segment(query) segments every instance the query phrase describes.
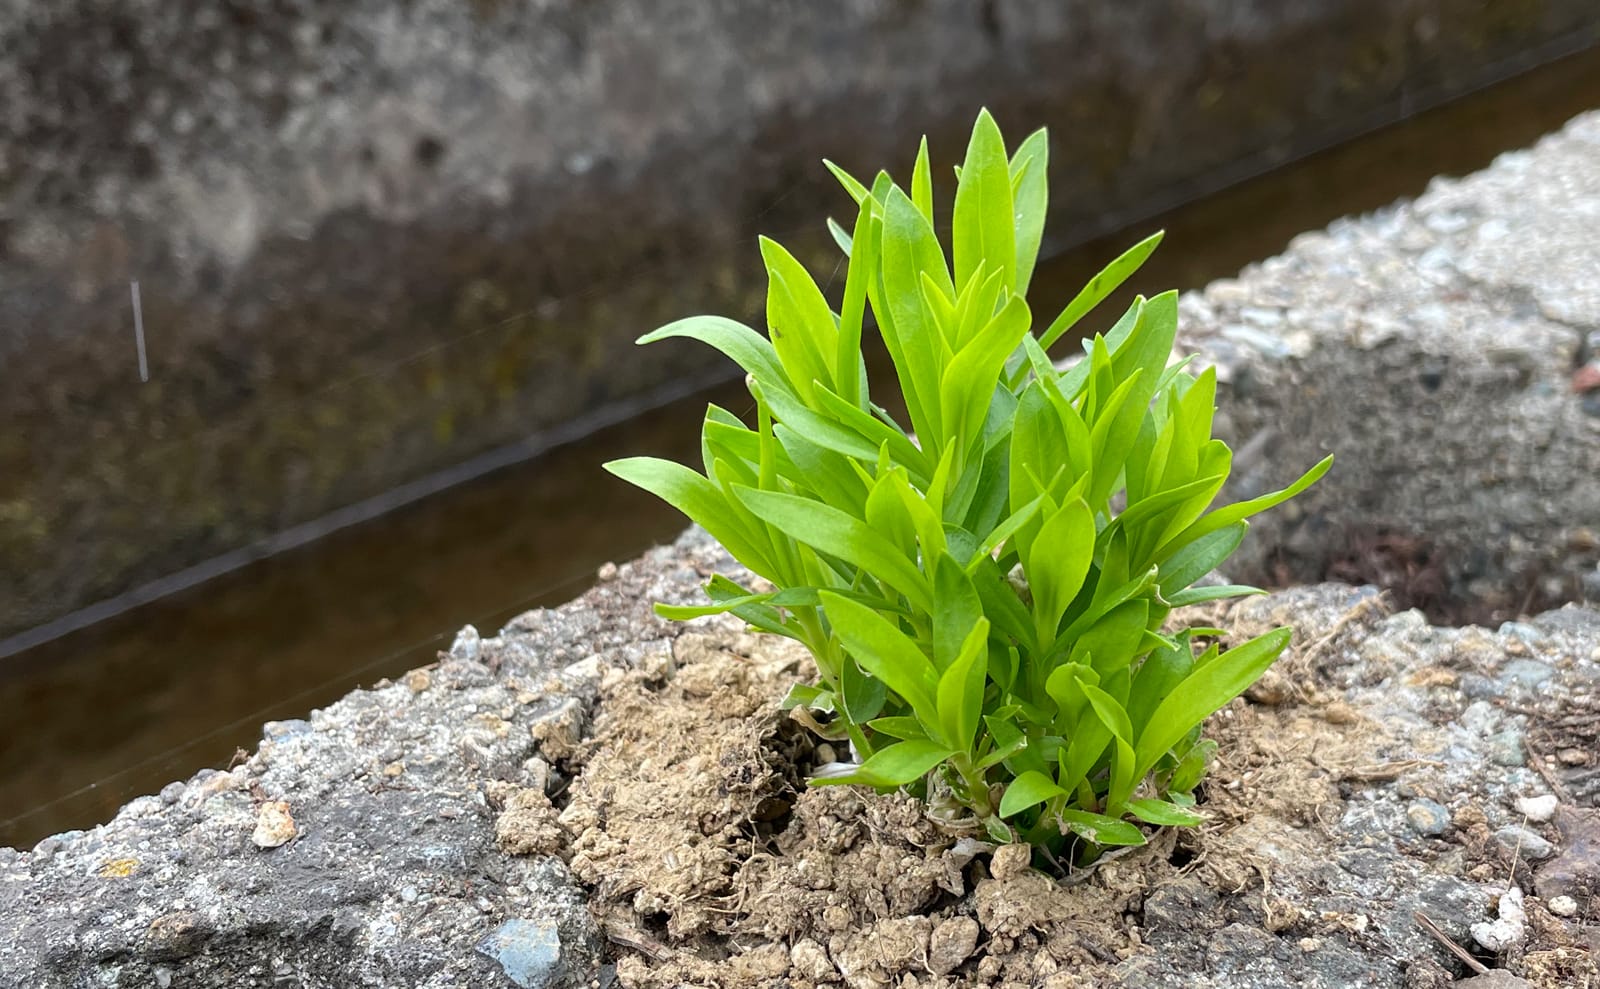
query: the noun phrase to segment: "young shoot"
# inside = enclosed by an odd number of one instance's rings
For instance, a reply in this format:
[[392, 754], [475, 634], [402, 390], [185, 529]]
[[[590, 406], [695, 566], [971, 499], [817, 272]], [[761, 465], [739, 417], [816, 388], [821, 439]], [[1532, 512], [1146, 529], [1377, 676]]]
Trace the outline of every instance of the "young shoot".
[[[939, 239], [926, 140], [917, 154], [908, 190], [881, 171], [869, 185], [828, 164], [857, 205], [853, 225], [829, 224], [849, 263], [837, 311], [805, 267], [773, 240], [759, 242], [769, 281], [765, 336], [731, 319], [704, 315], [669, 324], [639, 342], [688, 337], [717, 348], [743, 368], [756, 406], [753, 425], [714, 405], [704, 417], [701, 470], [647, 457], [615, 461], [607, 469], [669, 502], [712, 534], [739, 563], [777, 589], [759, 594], [720, 574], [707, 583], [707, 606], [656, 608], [673, 620], [729, 612], [759, 630], [801, 641], [816, 659], [817, 682], [797, 685], [786, 699], [830, 738], [847, 741], [851, 761], [821, 768], [811, 783], [911, 789], [943, 824], [1090, 860], [1107, 847], [1144, 843], [1142, 825], [1196, 825], [1195, 792], [1216, 747], [1200, 735], [1205, 719], [1256, 681], [1290, 642], [1286, 627], [1223, 650], [1217, 629], [1170, 629], [1173, 608], [1259, 592], [1239, 585], [1192, 587], [1240, 546], [1250, 517], [1303, 492], [1331, 466], [1327, 458], [1283, 490], [1231, 505], [1214, 505], [1230, 473], [1231, 449], [1211, 434], [1217, 383], [1213, 368], [1194, 375], [1172, 357], [1177, 321], [1176, 293], [1137, 298], [1113, 327], [1086, 340], [1082, 358], [1061, 370], [1047, 351], [1137, 270], [1158, 244], [1159, 233], [1127, 250], [1042, 326], [1025, 300], [1046, 220], [1048, 139], [1041, 129], [1009, 153], [994, 119], [980, 113], [959, 171], [948, 245]], [[908, 423], [903, 427], [870, 396], [861, 343], [870, 326], [887, 346]]]

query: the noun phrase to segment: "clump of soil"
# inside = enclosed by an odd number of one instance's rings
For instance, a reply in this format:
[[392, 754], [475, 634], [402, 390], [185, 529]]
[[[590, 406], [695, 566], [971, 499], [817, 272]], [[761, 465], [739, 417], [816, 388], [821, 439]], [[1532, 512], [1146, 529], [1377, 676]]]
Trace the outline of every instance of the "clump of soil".
[[[812, 674], [809, 656], [793, 642], [741, 632], [732, 624], [702, 623], [678, 635], [670, 661], [606, 675], [590, 737], [569, 762], [576, 773], [559, 808], [541, 795], [509, 797], [499, 834], [505, 851], [559, 853], [592, 892], [592, 908], [615, 949], [617, 979], [625, 987], [713, 986], [729, 989], [764, 987], [1068, 987], [1137, 984], [1151, 960], [1183, 972], [1226, 966], [1228, 950], [1248, 956], [1255, 937], [1273, 949], [1340, 958], [1390, 950], [1368, 926], [1386, 912], [1412, 930], [1409, 905], [1368, 901], [1319, 887], [1315, 870], [1350, 852], [1331, 833], [1362, 787], [1392, 783], [1417, 761], [1389, 758], [1396, 732], [1364, 718], [1333, 688], [1324, 668], [1344, 637], [1385, 617], [1380, 601], [1368, 597], [1295, 647], [1257, 688], [1212, 719], [1208, 731], [1220, 744], [1220, 758], [1204, 785], [1205, 827], [1154, 831], [1148, 845], [1107, 855], [1092, 868], [1051, 875], [1030, 869], [1028, 852], [945, 832], [926, 818], [917, 800], [850, 787], [808, 788], [802, 783], [820, 744], [779, 708], [789, 685]], [[1463, 969], [1441, 953], [1413, 964], [1407, 986], [1445, 985]], [[1190, 618], [1254, 635], [1282, 616], [1249, 617], [1215, 608]], [[1542, 965], [1550, 972], [1578, 971], [1573, 947], [1550, 941]], [[1415, 854], [1436, 857], [1447, 847], [1438, 841]]]

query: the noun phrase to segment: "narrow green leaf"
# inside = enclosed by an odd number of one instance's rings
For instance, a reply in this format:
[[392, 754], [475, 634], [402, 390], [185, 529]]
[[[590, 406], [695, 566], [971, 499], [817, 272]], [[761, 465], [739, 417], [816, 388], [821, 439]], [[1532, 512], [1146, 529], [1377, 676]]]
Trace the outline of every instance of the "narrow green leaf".
[[819, 703], [826, 702], [831, 710], [832, 692], [815, 685], [796, 683], [790, 689], [781, 704], [781, 709], [786, 711], [799, 707], [811, 709]]
[[1107, 344], [1113, 348], [1113, 372], [1120, 381], [1138, 371], [1143, 371], [1141, 384], [1131, 398], [1132, 405], [1142, 409], [1155, 396], [1160, 374], [1170, 360], [1177, 330], [1177, 291], [1166, 291], [1146, 301], [1127, 340], [1119, 343], [1108, 337]]
[[831, 161], [824, 159], [823, 165], [832, 173], [853, 199], [859, 204], [871, 197], [867, 188], [847, 172]]
[[1077, 810], [1067, 809], [1060, 812], [1061, 823], [1069, 830], [1091, 843], [1103, 846], [1138, 846], [1146, 843], [1145, 836], [1136, 826], [1125, 821], [1099, 814]]
[[940, 335], [929, 323], [921, 292], [921, 277], [927, 273], [947, 298], [955, 296], [939, 243], [932, 227], [899, 187], [891, 187], [887, 194], [881, 244], [881, 286], [871, 301], [896, 369], [912, 423], [926, 449], [940, 447], [938, 393]]
[[973, 627], [954, 662], [941, 675], [937, 690], [937, 700], [941, 725], [946, 741], [960, 751], [971, 751], [981, 713], [986, 681], [989, 625], [987, 620], [980, 618]]
[[969, 573], [976, 567], [980, 557], [989, 557], [1006, 542], [1012, 535], [1035, 517], [1043, 505], [1045, 499], [1042, 494], [1014, 512], [992, 530], [990, 534], [978, 548], [977, 552], [966, 566]]
[[[996, 742], [996, 747], [977, 762], [974, 767], [980, 771], [986, 770], [1005, 761], [1023, 750], [1027, 747], [1027, 737], [1019, 732], [1011, 736], [1003, 744], [991, 726], [989, 736]], [[984, 718], [986, 726], [990, 719]]]
[[1166, 598], [1167, 604], [1174, 608], [1236, 597], [1262, 595], [1267, 593], [1262, 589], [1244, 585], [1233, 585], [1229, 584], [1190, 588], [1181, 591]]
[[951, 750], [932, 741], [904, 741], [880, 750], [860, 766], [861, 775], [875, 781], [878, 785], [897, 786], [907, 784], [919, 779], [953, 754]]
[[688, 338], [704, 343], [722, 352], [749, 374], [772, 385], [793, 391], [793, 387], [770, 341], [752, 329], [731, 319], [715, 316], [695, 316], [673, 322], [639, 338], [637, 343], [643, 345], [670, 338]]
[[657, 602], [652, 608], [658, 616], [669, 620], [684, 621], [692, 619], [731, 612], [734, 608], [749, 604], [758, 604], [765, 603], [775, 595], [771, 593], [749, 595], [709, 605], [697, 606], [676, 606]]
[[1132, 745], [1133, 730], [1128, 714], [1117, 700], [1100, 687], [1085, 683], [1082, 689], [1100, 723], [1111, 733], [1114, 744], [1114, 754], [1106, 796], [1106, 808], [1110, 814], [1120, 813], [1123, 804], [1131, 793], [1137, 779], [1135, 775], [1135, 755]]
[[912, 197], [914, 204], [929, 222], [933, 224], [933, 199], [927, 140], [925, 135], [921, 141], [913, 169], [912, 186]]
[[879, 262], [878, 247], [878, 233], [869, 205], [863, 204], [858, 214], [851, 243], [861, 245], [858, 255], [850, 258], [839, 318], [834, 369], [834, 386], [839, 396], [851, 407], [864, 408], [866, 400], [865, 369], [862, 354], [862, 340], [868, 281], [876, 277]]
[[[952, 497], [946, 504], [946, 518], [960, 518], [962, 527], [971, 532], [991, 531], [1006, 515], [1008, 504], [1008, 484], [1010, 449], [1009, 436], [1010, 422], [1014, 414], [1015, 402], [1008, 391], [996, 390], [984, 431], [983, 446], [985, 450], [980, 460], [971, 457], [969, 452], [967, 470], [963, 472], [963, 483], [958, 484], [957, 495], [970, 491], [970, 497]], [[978, 474], [977, 484], [964, 483], [966, 473]]]
[[[1105, 346], [1114, 352], [1120, 351], [1135, 334], [1136, 329], [1140, 327], [1147, 301], [1143, 296], [1136, 296], [1130, 307], [1103, 338]], [[1060, 374], [1057, 380], [1058, 389], [1071, 401], [1077, 401], [1087, 386], [1092, 363], [1087, 359], [1079, 361]]]
[[1018, 596], [1016, 591], [994, 560], [986, 555], [974, 557], [973, 565], [969, 567], [970, 575], [983, 603], [985, 614], [997, 629], [1012, 638], [1027, 652], [1037, 651], [1038, 643], [1029, 609]]
[[889, 716], [874, 719], [867, 724], [873, 731], [906, 741], [927, 739], [927, 735], [920, 722], [915, 717], [899, 716]]
[[897, 467], [892, 471], [894, 490], [914, 528], [921, 551], [921, 558], [926, 566], [928, 561], [936, 561], [947, 554], [943, 523], [938, 513], [919, 492], [914, 489], [907, 479], [907, 472], [902, 468]]
[[1250, 523], [1241, 520], [1190, 540], [1162, 563], [1162, 593], [1169, 600], [1175, 594], [1222, 565], [1245, 539], [1245, 534], [1250, 528]]
[[1074, 298], [1039, 338], [1041, 345], [1048, 349], [1089, 312], [1133, 275], [1160, 243], [1165, 232], [1157, 232], [1126, 251], [1093, 278]]
[[881, 680], [892, 690], [912, 706], [913, 711], [926, 727], [937, 728], [936, 696], [938, 677], [932, 663], [915, 642], [870, 608], [825, 590], [821, 596], [828, 619], [841, 641], [866, 671]]
[[842, 705], [844, 715], [850, 723], [859, 725], [876, 718], [883, 709], [887, 696], [885, 683], [877, 678], [864, 674], [853, 660], [847, 656], [840, 665], [839, 674], [840, 686], [837, 699]]
[[942, 293], [932, 277], [926, 272], [921, 272], [919, 278], [920, 297], [924, 308], [924, 324], [934, 335], [938, 367], [948, 364], [950, 354], [954, 346], [957, 333], [958, 314], [955, 301]]
[[712, 481], [689, 468], [673, 462], [647, 457], [634, 457], [609, 462], [603, 465], [608, 472], [659, 497], [704, 528], [740, 562], [756, 573], [771, 577], [773, 570], [771, 561], [739, 510]]
[[1187, 638], [1181, 638], [1179, 644], [1173, 647], [1153, 650], [1145, 659], [1134, 673], [1126, 706], [1131, 722], [1137, 725], [1146, 725], [1156, 707], [1189, 675], [1195, 664]]
[[837, 509], [799, 496], [735, 486], [735, 495], [750, 511], [794, 540], [856, 566], [882, 580], [908, 598], [914, 606], [926, 610], [931, 604], [931, 597], [922, 574], [895, 546], [865, 523]]
[[[903, 431], [846, 401], [840, 396], [826, 389], [818, 389], [814, 395], [825, 412], [875, 450], [887, 443], [892, 461], [906, 468], [911, 479], [919, 485], [926, 485], [931, 481], [932, 467], [924, 453], [913, 444]], [[873, 459], [869, 456], [861, 459]]]
[[1029, 329], [1030, 317], [1027, 305], [1020, 296], [1013, 296], [1004, 307], [972, 341], [953, 358], [945, 369], [940, 385], [940, 403], [944, 436], [948, 438], [962, 438], [965, 449], [974, 446], [984, 424], [1008, 356], [1014, 352]]
[[1055, 729], [1063, 733], [1072, 733], [1076, 727], [1089, 700], [1082, 687], [1098, 684], [1099, 675], [1085, 663], [1068, 661], [1056, 666], [1045, 679], [1044, 688], [1046, 694], [1056, 705]]
[[865, 521], [868, 527], [895, 546], [898, 552], [909, 560], [917, 559], [917, 531], [896, 490], [892, 475], [883, 475], [878, 478], [866, 500], [865, 509]]
[[1067, 791], [1076, 790], [1099, 760], [1114, 737], [1112, 731], [1098, 718], [1082, 717], [1075, 728], [1072, 736], [1058, 754], [1058, 780]]
[[837, 350], [837, 329], [826, 300], [807, 271], [778, 242], [762, 237], [759, 242], [768, 273], [767, 319], [774, 348], [798, 395], [807, 399], [816, 380], [828, 383], [835, 381], [832, 364]]
[[1217, 749], [1217, 743], [1209, 739], [1200, 739], [1189, 752], [1185, 754], [1173, 771], [1169, 781], [1169, 798], [1176, 799], [1178, 794], [1188, 794], [1198, 784], [1210, 767]]
[[1135, 775], [1141, 777], [1186, 734], [1253, 684], [1278, 657], [1290, 641], [1291, 631], [1281, 627], [1222, 653], [1216, 659], [1198, 668], [1161, 702], [1151, 716], [1136, 744]]
[[1034, 622], [1039, 641], [1053, 641], [1062, 616], [1082, 586], [1093, 560], [1096, 532], [1093, 513], [1080, 497], [1067, 503], [1044, 521], [1023, 562], [1034, 598]]
[[1141, 652], [1140, 648], [1149, 620], [1149, 602], [1134, 598], [1103, 613], [1078, 639], [1077, 647], [1095, 657], [1093, 667], [1102, 678], [1109, 676], [1115, 668], [1128, 666]]
[[947, 552], [936, 557], [933, 569], [934, 585], [933, 633], [932, 638], [935, 664], [942, 671], [947, 670], [963, 652], [972, 630], [983, 618], [984, 612], [981, 599], [971, 579], [955, 558]]
[[1196, 826], [1204, 823], [1206, 818], [1201, 814], [1167, 801], [1145, 798], [1135, 798], [1126, 801], [1126, 807], [1134, 816], [1145, 822], [1160, 826]]
[[[951, 341], [952, 349], [958, 351], [969, 345], [979, 332], [990, 326], [993, 319], [999, 312], [1002, 301], [1008, 301], [1012, 297], [1020, 297], [1021, 293], [1005, 293], [1003, 282], [1003, 273], [997, 270], [991, 271], [981, 261], [978, 270], [974, 273], [972, 281], [963, 297], [958, 320], [959, 331]], [[1002, 300], [1003, 293], [1007, 299]]]
[[1065, 795], [1066, 791], [1042, 773], [1030, 770], [1019, 775], [1006, 789], [999, 806], [999, 816], [1009, 817], [1038, 805], [1056, 797]]
[[1253, 499], [1224, 507], [1211, 512], [1165, 543], [1156, 553], [1157, 560], [1165, 560], [1179, 548], [1192, 542], [1204, 535], [1211, 533], [1275, 506], [1303, 492], [1323, 476], [1331, 466], [1334, 458], [1330, 454], [1288, 487]]
[[[782, 475], [801, 492], [809, 491], [825, 502], [859, 517], [862, 513], [869, 491], [853, 469], [854, 462], [847, 455], [814, 443], [803, 432], [783, 422], [774, 428], [778, 448], [774, 458]], [[778, 489], [779, 485], [769, 478], [756, 485], [745, 480], [738, 483], [765, 489]]]
[[826, 220], [827, 229], [847, 260], [851, 257], [854, 238], [836, 221], [829, 216]]
[[992, 269], [1002, 271], [1003, 285], [1010, 291], [1016, 287], [1016, 238], [1009, 167], [1002, 135], [991, 115], [985, 110], [980, 112], [969, 143], [956, 194], [953, 221], [953, 248], [956, 284], [965, 284], [982, 260]]
[[1029, 136], [1018, 148], [1011, 160], [1010, 173], [1013, 183], [1014, 232], [1016, 261], [1015, 294], [1026, 295], [1038, 255], [1047, 213], [1048, 191], [1048, 134], [1041, 128]]
[[[791, 428], [813, 444], [849, 457], [870, 461], [875, 459], [880, 446], [854, 429], [809, 408], [796, 396], [781, 389], [770, 389], [758, 379], [749, 383], [751, 393], [758, 401], [768, 405], [779, 422]], [[821, 388], [813, 392], [813, 398], [820, 400]]]
[[809, 782], [813, 785], [857, 783], [881, 787], [896, 787], [915, 782], [954, 753], [931, 741], [913, 740], [900, 742], [880, 750], [860, 764], [850, 775], [813, 777]]

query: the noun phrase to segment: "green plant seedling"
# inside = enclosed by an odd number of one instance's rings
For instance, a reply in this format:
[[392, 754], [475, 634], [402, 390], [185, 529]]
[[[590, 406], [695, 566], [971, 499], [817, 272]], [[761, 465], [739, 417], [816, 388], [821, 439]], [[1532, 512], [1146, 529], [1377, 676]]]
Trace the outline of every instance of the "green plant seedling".
[[[1303, 492], [1330, 468], [1329, 457], [1284, 489], [1236, 504], [1214, 505], [1232, 466], [1229, 446], [1211, 436], [1217, 377], [1171, 361], [1177, 323], [1176, 293], [1137, 298], [1111, 328], [1086, 340], [1082, 358], [1063, 370], [1047, 351], [1135, 272], [1161, 240], [1153, 235], [1116, 259], [1041, 329], [1024, 297], [1040, 248], [1047, 203], [1047, 136], [1039, 130], [1009, 153], [995, 120], [980, 113], [959, 171], [948, 244], [937, 235], [927, 142], [916, 156], [909, 192], [882, 172], [868, 185], [829, 165], [857, 206], [853, 225], [829, 224], [849, 263], [837, 310], [798, 259], [764, 238], [769, 336], [721, 316], [692, 317], [655, 330], [640, 343], [687, 337], [717, 348], [743, 368], [756, 406], [753, 425], [713, 405], [704, 417], [701, 469], [645, 457], [612, 462], [609, 471], [663, 498], [711, 533], [742, 565], [777, 589], [758, 593], [723, 575], [709, 581], [707, 606], [657, 608], [673, 620], [729, 611], [755, 628], [801, 641], [816, 659], [817, 682], [796, 686], [786, 701], [832, 738], [848, 740], [849, 761], [820, 768], [811, 783], [912, 789], [942, 824], [1089, 860], [1109, 846], [1142, 844], [1146, 826], [1195, 825], [1195, 793], [1216, 747], [1200, 737], [1204, 720], [1256, 681], [1290, 642], [1285, 627], [1223, 650], [1217, 629], [1168, 629], [1174, 607], [1259, 592], [1245, 586], [1192, 586], [1239, 547], [1250, 517]], [[874, 325], [891, 357], [909, 429], [870, 398], [861, 340]]]

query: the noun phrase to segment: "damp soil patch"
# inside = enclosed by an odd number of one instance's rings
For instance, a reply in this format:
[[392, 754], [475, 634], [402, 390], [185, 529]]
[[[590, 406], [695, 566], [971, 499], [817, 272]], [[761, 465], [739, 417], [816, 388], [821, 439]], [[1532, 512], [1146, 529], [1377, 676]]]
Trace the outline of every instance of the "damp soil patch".
[[573, 776], [555, 802], [535, 787], [509, 794], [496, 831], [503, 852], [560, 856], [584, 887], [623, 987], [881, 987], [1189, 985], [1447, 986], [1477, 965], [1507, 968], [1548, 989], [1600, 979], [1594, 956], [1600, 933], [1592, 851], [1563, 866], [1577, 910], [1562, 918], [1530, 894], [1518, 941], [1498, 952], [1474, 941], [1473, 926], [1494, 921], [1501, 894], [1519, 884], [1536, 891], [1540, 874], [1574, 849], [1571, 823], [1527, 821], [1516, 800], [1558, 789], [1568, 817], [1581, 812], [1592, 767], [1572, 756], [1593, 741], [1600, 616], [1573, 607], [1506, 632], [1431, 627], [1418, 612], [1399, 612], [1374, 588], [1327, 584], [1182, 616], [1191, 623], [1226, 625], [1243, 638], [1290, 619], [1300, 628], [1294, 647], [1263, 681], [1209, 722], [1221, 756], [1203, 788], [1204, 827], [1151, 831], [1148, 845], [1107, 856], [1090, 869], [1032, 870], [1026, 852], [940, 829], [911, 797], [850, 787], [807, 788], [803, 781], [822, 744], [778, 707], [791, 682], [811, 675], [809, 656], [791, 642], [752, 635], [721, 618], [696, 621], [673, 639], [671, 652], [605, 673], [589, 734], [567, 754]]

